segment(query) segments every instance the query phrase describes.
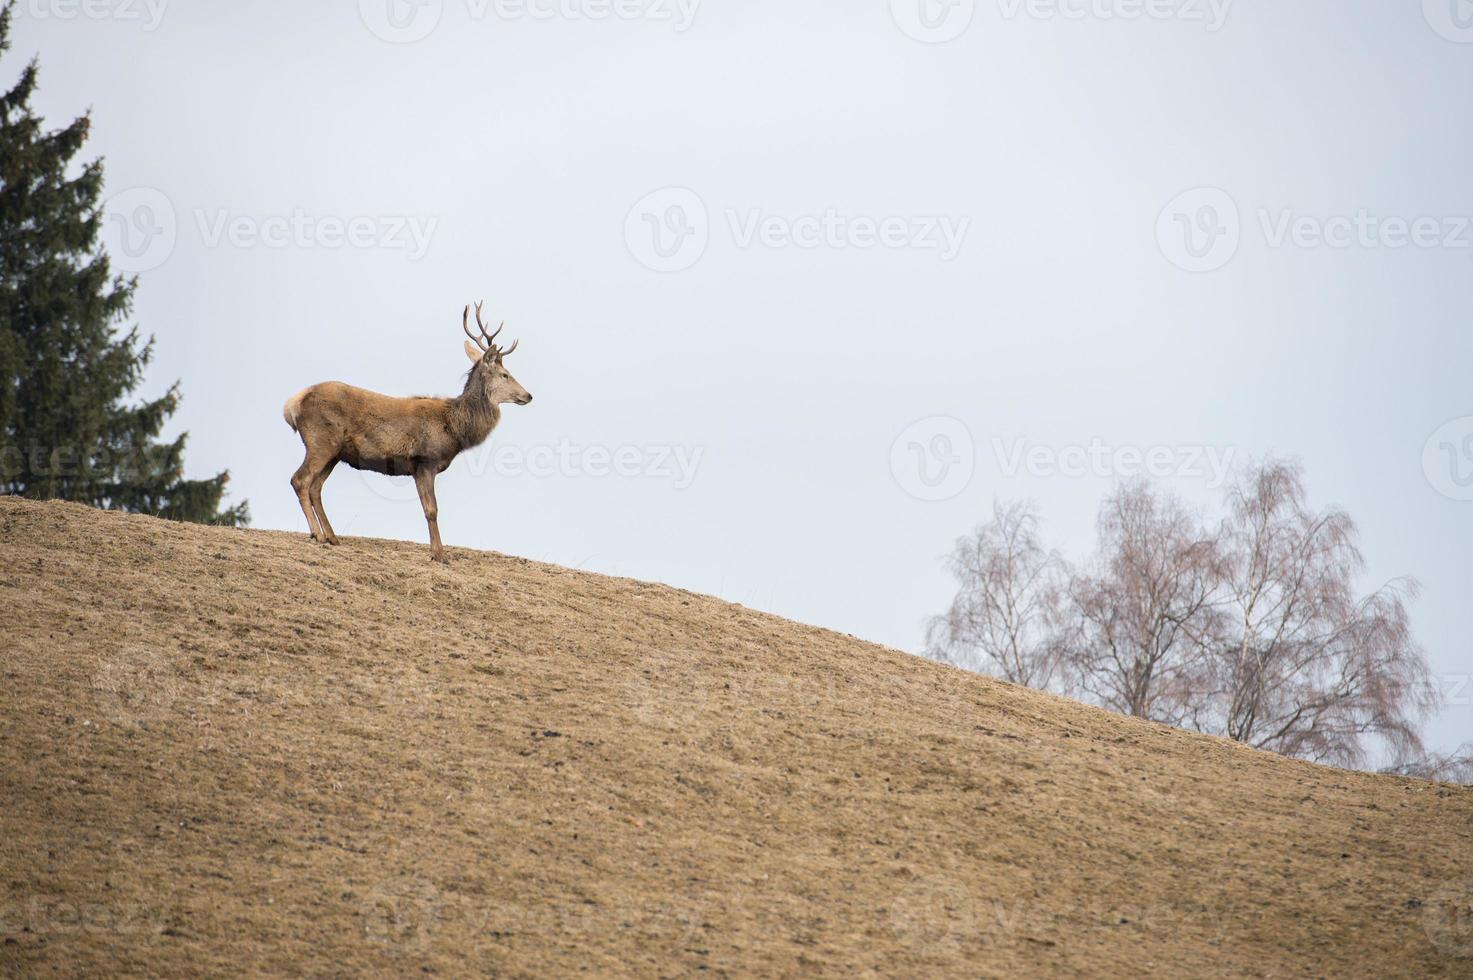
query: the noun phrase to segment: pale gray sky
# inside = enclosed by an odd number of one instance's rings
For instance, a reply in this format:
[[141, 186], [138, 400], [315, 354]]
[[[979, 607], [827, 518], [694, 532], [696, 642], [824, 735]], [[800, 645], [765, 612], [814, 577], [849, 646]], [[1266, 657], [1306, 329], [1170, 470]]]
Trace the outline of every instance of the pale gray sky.
[[[1089, 548], [1097, 501], [1145, 458], [1203, 506], [1219, 498], [1212, 462], [1276, 452], [1303, 460], [1316, 504], [1344, 506], [1361, 524], [1372, 583], [1409, 573], [1425, 583], [1414, 622], [1453, 703], [1430, 729], [1437, 747], [1473, 739], [1469, 598], [1473, 456], [1472, 311], [1473, 7], [1464, 0], [1058, 0], [871, 0], [858, 4], [754, 0], [354, 0], [228, 4], [149, 0], [21, 0], [6, 79], [33, 53], [43, 62], [38, 107], [58, 126], [91, 105], [95, 124], [88, 154], [107, 157], [113, 253], [142, 271], [136, 319], [159, 340], [149, 391], [182, 377], [193, 473], [229, 468], [259, 527], [306, 530], [287, 480], [302, 454], [279, 409], [293, 390], [332, 377], [394, 394], [458, 392], [463, 372], [459, 309], [480, 296], [523, 342], [511, 364], [537, 401], [508, 411], [490, 446], [440, 479], [441, 523], [447, 542], [671, 583], [910, 650], [951, 594], [938, 558], [1001, 497], [1037, 499], [1052, 538], [1076, 558]], [[340, 534], [425, 538], [410, 488], [340, 468], [324, 497]]]

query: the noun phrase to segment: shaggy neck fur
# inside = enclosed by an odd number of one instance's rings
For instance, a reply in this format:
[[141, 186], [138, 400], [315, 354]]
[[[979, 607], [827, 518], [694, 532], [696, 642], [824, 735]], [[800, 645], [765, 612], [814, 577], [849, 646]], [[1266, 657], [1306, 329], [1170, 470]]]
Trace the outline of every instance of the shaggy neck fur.
[[464, 448], [479, 446], [486, 439], [500, 420], [500, 409], [489, 397], [486, 374], [478, 364], [469, 373], [463, 393], [458, 397], [451, 400], [456, 436]]

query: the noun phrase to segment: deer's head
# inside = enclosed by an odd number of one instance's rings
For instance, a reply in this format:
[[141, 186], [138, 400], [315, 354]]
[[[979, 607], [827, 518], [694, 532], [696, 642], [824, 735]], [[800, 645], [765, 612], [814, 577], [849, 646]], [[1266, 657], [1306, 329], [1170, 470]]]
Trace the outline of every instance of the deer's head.
[[504, 322], [494, 332], [488, 333], [482, 317], [482, 302], [475, 305], [476, 318], [480, 336], [473, 334], [469, 328], [470, 306], [466, 307], [463, 316], [463, 328], [470, 340], [465, 343], [465, 352], [474, 365], [471, 371], [481, 373], [488, 399], [494, 404], [514, 403], [520, 405], [526, 405], [532, 401], [532, 396], [506, 369], [504, 361], [516, 348], [518, 341], [514, 341], [509, 347], [503, 350], [493, 342], [504, 327]]

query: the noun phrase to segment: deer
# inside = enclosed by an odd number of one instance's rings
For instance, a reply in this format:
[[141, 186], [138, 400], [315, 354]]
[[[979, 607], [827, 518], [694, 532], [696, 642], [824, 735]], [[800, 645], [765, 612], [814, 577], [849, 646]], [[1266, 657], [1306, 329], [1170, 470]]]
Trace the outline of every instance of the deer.
[[482, 302], [474, 305], [479, 337], [469, 329], [470, 305], [463, 310], [464, 351], [473, 364], [459, 397], [393, 397], [335, 381], [319, 383], [294, 394], [283, 406], [285, 422], [301, 436], [307, 455], [290, 480], [308, 523], [311, 540], [333, 546], [340, 544], [324, 511], [321, 494], [324, 483], [340, 461], [354, 468], [393, 476], [412, 475], [428, 526], [432, 561], [448, 565], [438, 527], [435, 479], [463, 452], [482, 444], [499, 422], [502, 404], [528, 405], [533, 397], [504, 366], [519, 341], [502, 350], [495, 342], [506, 322], [490, 334], [482, 317]]

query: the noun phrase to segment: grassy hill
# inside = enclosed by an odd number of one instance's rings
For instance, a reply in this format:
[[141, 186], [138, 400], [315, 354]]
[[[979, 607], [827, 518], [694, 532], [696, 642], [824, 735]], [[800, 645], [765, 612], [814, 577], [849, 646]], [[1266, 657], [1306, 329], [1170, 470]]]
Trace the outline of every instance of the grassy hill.
[[1473, 791], [1317, 767], [1082, 707], [676, 589], [452, 548], [449, 569], [430, 564], [425, 545], [356, 539], [330, 550], [299, 535], [186, 526], [58, 504], [0, 498], [0, 608], [4, 608], [0, 748], [0, 972], [8, 974], [466, 974], [733, 974], [1413, 976], [1473, 974]]

